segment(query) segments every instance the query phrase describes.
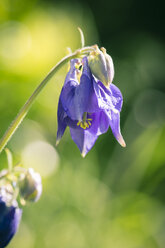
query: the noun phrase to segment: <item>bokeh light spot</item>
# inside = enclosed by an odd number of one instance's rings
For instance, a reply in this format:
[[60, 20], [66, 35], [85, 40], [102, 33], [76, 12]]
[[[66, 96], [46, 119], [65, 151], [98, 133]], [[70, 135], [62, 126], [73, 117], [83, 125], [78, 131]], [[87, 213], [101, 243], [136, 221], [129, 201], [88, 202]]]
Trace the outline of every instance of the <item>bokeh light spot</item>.
[[45, 177], [48, 176], [56, 170], [58, 166], [59, 162], [59, 157], [56, 151], [53, 146], [52, 146], [48, 143], [44, 141], [34, 141], [26, 146], [23, 151], [22, 154], [22, 162], [24, 166], [24, 167], [28, 168], [30, 167], [34, 168], [34, 170], [38, 171], [41, 175], [41, 176]]

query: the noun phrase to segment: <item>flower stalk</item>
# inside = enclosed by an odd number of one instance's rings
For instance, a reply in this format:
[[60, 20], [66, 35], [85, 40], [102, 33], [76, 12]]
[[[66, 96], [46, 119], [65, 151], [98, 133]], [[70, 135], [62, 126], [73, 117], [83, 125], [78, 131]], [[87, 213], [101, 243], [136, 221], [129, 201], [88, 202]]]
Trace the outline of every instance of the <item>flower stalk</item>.
[[5, 151], [7, 156], [8, 166], [9, 171], [12, 171], [13, 165], [13, 159], [12, 154], [8, 148], [6, 148]]

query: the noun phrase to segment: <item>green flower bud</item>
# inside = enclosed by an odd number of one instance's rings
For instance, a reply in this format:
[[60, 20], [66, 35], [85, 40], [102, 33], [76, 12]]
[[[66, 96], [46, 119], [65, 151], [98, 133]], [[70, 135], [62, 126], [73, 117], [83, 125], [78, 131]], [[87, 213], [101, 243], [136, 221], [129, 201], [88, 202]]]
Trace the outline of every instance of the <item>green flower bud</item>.
[[38, 201], [41, 195], [42, 191], [42, 187], [41, 178], [40, 174], [35, 172], [32, 168], [29, 168], [23, 179], [23, 181], [22, 179], [19, 186], [20, 188], [20, 195], [22, 199], [22, 203], [24, 201], [30, 201], [34, 202]]
[[97, 45], [94, 46], [95, 49], [96, 50], [92, 51], [88, 57], [88, 63], [90, 68], [93, 75], [98, 79], [107, 87], [109, 87], [110, 83], [113, 81], [114, 75], [114, 67], [112, 58], [106, 53], [106, 49], [104, 48], [99, 49]]

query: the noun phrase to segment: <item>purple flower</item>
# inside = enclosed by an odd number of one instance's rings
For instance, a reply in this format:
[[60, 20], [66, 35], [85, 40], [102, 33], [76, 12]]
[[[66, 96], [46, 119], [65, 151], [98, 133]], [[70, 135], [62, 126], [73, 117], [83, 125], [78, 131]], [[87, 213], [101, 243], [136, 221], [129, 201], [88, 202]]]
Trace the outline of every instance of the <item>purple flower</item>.
[[13, 204], [12, 206], [7, 206], [6, 203], [2, 197], [0, 195], [0, 248], [6, 247], [16, 232], [18, 228], [19, 224], [22, 214], [22, 210], [17, 207]]
[[[100, 135], [106, 132], [110, 126], [114, 136], [121, 145], [125, 147], [125, 143], [121, 134], [120, 129], [120, 113], [122, 106], [123, 101], [121, 92], [114, 84], [110, 84], [110, 88], [106, 88], [101, 81], [97, 80], [92, 74], [90, 69], [88, 65], [88, 61], [85, 56], [82, 61], [82, 65], [79, 66], [80, 61], [76, 59], [72, 60], [70, 64], [70, 69], [66, 77], [65, 82], [60, 95], [58, 107], [58, 120], [57, 143], [58, 144], [63, 135], [65, 130], [67, 126], [69, 126], [72, 139], [77, 145], [82, 155], [85, 156], [93, 146], [99, 135]], [[83, 70], [79, 70], [83, 65]]]

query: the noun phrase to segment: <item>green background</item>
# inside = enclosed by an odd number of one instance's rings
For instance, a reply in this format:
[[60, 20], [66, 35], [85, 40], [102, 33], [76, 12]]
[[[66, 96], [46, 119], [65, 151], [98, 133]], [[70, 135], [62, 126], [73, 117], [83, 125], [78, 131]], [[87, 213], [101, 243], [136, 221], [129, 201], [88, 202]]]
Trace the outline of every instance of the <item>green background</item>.
[[[55, 147], [55, 143], [57, 127], [57, 109], [58, 99], [67, 70], [67, 66], [60, 70], [43, 91], [31, 109], [26, 119], [17, 131], [8, 145], [13, 154], [15, 163], [21, 160], [25, 167], [33, 167], [42, 174], [43, 182], [43, 193], [40, 201], [35, 204], [27, 204], [24, 208], [22, 221], [18, 232], [10, 244], [9, 248], [140, 248], [164, 248], [165, 240], [165, 99], [165, 73], [164, 64], [165, 58], [163, 8], [160, 1], [115, 0], [91, 1], [79, 1], [0, 0], [0, 135], [1, 137], [19, 110], [36, 87], [49, 71], [67, 52], [66, 47], [70, 47], [73, 51], [81, 45], [77, 27], [80, 26], [84, 32], [87, 45], [97, 44], [105, 47], [114, 60], [115, 70], [114, 82], [123, 94], [124, 102], [121, 114], [121, 128], [127, 147], [123, 148], [117, 143], [110, 130], [105, 134], [99, 137], [95, 145], [85, 158], [81, 157], [79, 150], [70, 137], [69, 129], [65, 134], [58, 147]], [[0, 167], [4, 169], [7, 165], [4, 151], [0, 157]]]

